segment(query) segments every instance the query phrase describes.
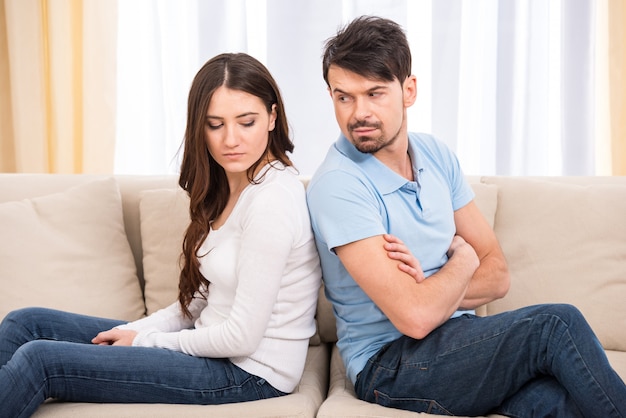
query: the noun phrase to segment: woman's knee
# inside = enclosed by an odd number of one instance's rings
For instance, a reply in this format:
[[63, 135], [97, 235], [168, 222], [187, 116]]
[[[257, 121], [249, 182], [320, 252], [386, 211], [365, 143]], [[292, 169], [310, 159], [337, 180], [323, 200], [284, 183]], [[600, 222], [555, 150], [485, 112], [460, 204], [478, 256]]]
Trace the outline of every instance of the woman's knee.
[[42, 363], [46, 358], [50, 358], [50, 350], [54, 350], [54, 344], [57, 342], [50, 340], [34, 340], [26, 343], [19, 347], [14, 356], [14, 358], [24, 358], [30, 365]]
[[19, 380], [18, 375], [25, 377], [30, 377], [33, 373], [38, 374], [43, 371], [45, 365], [46, 359], [50, 358], [48, 351], [52, 341], [42, 340], [34, 340], [21, 345], [13, 354], [10, 361], [4, 366], [7, 373], [14, 375], [15, 379]]
[[14, 324], [19, 324], [21, 325], [30, 323], [37, 322], [41, 319], [44, 319], [50, 315], [51, 310], [46, 308], [34, 307], [27, 307], [14, 310], [8, 313], [2, 321]]

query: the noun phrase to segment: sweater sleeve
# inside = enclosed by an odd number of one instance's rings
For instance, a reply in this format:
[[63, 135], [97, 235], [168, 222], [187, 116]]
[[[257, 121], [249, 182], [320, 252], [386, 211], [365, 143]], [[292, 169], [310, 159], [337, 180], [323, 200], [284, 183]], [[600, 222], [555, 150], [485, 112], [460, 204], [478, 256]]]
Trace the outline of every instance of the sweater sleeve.
[[222, 322], [206, 326], [196, 323], [196, 327], [175, 332], [164, 332], [154, 329], [140, 331], [133, 345], [161, 347], [200, 357], [231, 357], [248, 356], [255, 352], [268, 329], [269, 322], [276, 303], [287, 261], [295, 241], [302, 233], [302, 221], [298, 218], [306, 214], [306, 205], [304, 209], [298, 205], [298, 200], [304, 201], [303, 195], [299, 200], [283, 183], [271, 183], [254, 186], [240, 208], [231, 215], [227, 222], [237, 222], [242, 232], [236, 264], [236, 289], [234, 301], [229, 314]]
[[192, 327], [194, 321], [206, 304], [206, 300], [199, 294], [192, 300], [189, 309], [193, 317], [190, 319], [183, 315], [179, 302], [176, 302], [166, 307], [161, 309], [146, 317], [123, 325], [118, 326], [115, 328], [138, 331], [139, 332], [149, 330], [167, 332], [178, 331]]

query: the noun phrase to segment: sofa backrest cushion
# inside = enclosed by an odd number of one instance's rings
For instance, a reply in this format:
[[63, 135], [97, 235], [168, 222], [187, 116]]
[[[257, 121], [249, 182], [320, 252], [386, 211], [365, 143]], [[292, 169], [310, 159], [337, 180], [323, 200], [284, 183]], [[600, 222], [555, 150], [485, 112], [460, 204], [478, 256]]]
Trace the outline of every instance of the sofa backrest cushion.
[[54, 308], [86, 314], [126, 320], [139, 319], [145, 310], [132, 252], [126, 237], [123, 218], [121, 198], [115, 178], [60, 178], [60, 182], [77, 180], [78, 184], [56, 193], [41, 195], [33, 185], [46, 179], [54, 177], [30, 176], [14, 176], [14, 194], [6, 190], [1, 194], [4, 201], [27, 190], [39, 196], [33, 198], [9, 201], [0, 204], [0, 318], [5, 316], [10, 310], [28, 306], [40, 306]]
[[181, 269], [180, 259], [184, 234], [190, 221], [189, 214], [189, 199], [186, 193], [180, 188], [172, 188], [168, 189], [146, 190], [140, 193], [139, 211], [140, 217], [140, 227], [143, 252], [143, 265], [145, 286], [144, 291], [147, 314], [151, 314], [157, 310], [169, 305], [177, 300], [179, 276]]
[[124, 221], [127, 237], [134, 255], [137, 268], [137, 272], [142, 288], [144, 284], [143, 269], [143, 253], [140, 230], [139, 204], [141, 193], [146, 190], [169, 188], [173, 188], [177, 187], [178, 176], [170, 174], [168, 175], [116, 175], [115, 177], [118, 183], [122, 197], [122, 202], [124, 217]]
[[574, 181], [555, 181], [523, 178], [501, 177], [484, 180], [498, 185], [499, 195], [495, 223], [495, 230], [507, 259], [511, 273], [511, 289], [504, 298], [488, 304], [487, 314], [493, 314], [530, 305], [544, 303], [568, 303], [580, 308], [606, 349], [626, 350], [626, 247], [626, 182], [608, 178], [606, 185], [597, 179]]

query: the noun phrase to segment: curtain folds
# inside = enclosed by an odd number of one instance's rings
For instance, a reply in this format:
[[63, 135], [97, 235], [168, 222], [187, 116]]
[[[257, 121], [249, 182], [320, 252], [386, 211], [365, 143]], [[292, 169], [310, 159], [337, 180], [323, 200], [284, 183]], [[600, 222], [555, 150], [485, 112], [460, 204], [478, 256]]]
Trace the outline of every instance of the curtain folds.
[[207, 59], [221, 52], [248, 52], [266, 64], [281, 86], [296, 147], [293, 158], [302, 175], [311, 175], [339, 133], [321, 72], [321, 56], [324, 40], [357, 15], [370, 14], [391, 18], [406, 28], [413, 54], [413, 67], [418, 79], [418, 101], [407, 113], [410, 130], [432, 132], [456, 151], [467, 175], [626, 175], [626, 6], [622, 0], [440, 0], [226, 0], [202, 1], [144, 0], [122, 1], [80, 0], [0, 0], [0, 172], [30, 172], [148, 174], [176, 173], [186, 114], [186, 98], [193, 75]]
[[115, 62], [116, 22], [115, 3], [95, 0], [0, 0], [4, 21], [0, 37], [0, 49], [3, 64], [0, 73], [0, 83], [8, 85], [1, 98], [2, 114], [2, 157], [0, 161], [2, 171], [65, 173], [112, 173], [113, 162], [115, 114]]
[[608, 25], [609, 29], [608, 56], [610, 57], [609, 68], [610, 92], [610, 121], [611, 135], [610, 152], [613, 175], [626, 175], [626, 26], [626, 6], [622, 0], [609, 0], [608, 11], [609, 20]]
[[[156, 39], [177, 37], [179, 45], [189, 45], [188, 33], [197, 32], [197, 62], [187, 61], [183, 71], [177, 53], [164, 44], [157, 52], [161, 71], [177, 69], [178, 81], [190, 82], [191, 74], [214, 54], [226, 51], [245, 51], [265, 62], [278, 81], [284, 97], [296, 147], [293, 160], [303, 174], [311, 175], [338, 134], [330, 101], [321, 76], [320, 57], [325, 39], [334, 34], [337, 28], [359, 15], [372, 14], [391, 18], [405, 27], [413, 50], [414, 70], [418, 78], [418, 99], [408, 116], [409, 129], [432, 132], [455, 150], [467, 174], [540, 175], [580, 175], [611, 174], [617, 148], [610, 138], [615, 118], [606, 116], [615, 106], [609, 106], [608, 57], [607, 10], [607, 0], [543, 1], [480, 0], [480, 4], [466, 0], [323, 0], [296, 2], [289, 0], [237, 0], [229, 2], [186, 2], [186, 8], [197, 7], [198, 23], [183, 24], [178, 12], [171, 11], [148, 30]], [[171, 109], [175, 117], [166, 118], [161, 101], [152, 106], [147, 96], [134, 95], [154, 117], [152, 127], [146, 114], [144, 141], [159, 145], [150, 149], [129, 140], [140, 135], [118, 135], [120, 146], [115, 170], [122, 172], [151, 172], [156, 165], [173, 172], [177, 170], [172, 161], [184, 128], [182, 106]], [[120, 3], [120, 21], [132, 22], [132, 30], [141, 30], [141, 19], [131, 11], [127, 3]], [[171, 102], [180, 103], [187, 91], [171, 89], [172, 83], [156, 84], [151, 95], [170, 88]], [[144, 15], [155, 13], [162, 17], [170, 2], [143, 2]], [[120, 131], [138, 129], [135, 117], [126, 124], [122, 112], [118, 120]], [[131, 155], [160, 153], [144, 162], [129, 159]], [[188, 30], [172, 32], [167, 23]], [[121, 149], [137, 147], [131, 154]], [[122, 71], [119, 76], [126, 78], [128, 71]]]
[[6, 29], [7, 23], [5, 9], [5, 0], [0, 0], [0, 172], [16, 172], [14, 135], [13, 132], [13, 119], [11, 101], [11, 87], [8, 54], [7, 33]]

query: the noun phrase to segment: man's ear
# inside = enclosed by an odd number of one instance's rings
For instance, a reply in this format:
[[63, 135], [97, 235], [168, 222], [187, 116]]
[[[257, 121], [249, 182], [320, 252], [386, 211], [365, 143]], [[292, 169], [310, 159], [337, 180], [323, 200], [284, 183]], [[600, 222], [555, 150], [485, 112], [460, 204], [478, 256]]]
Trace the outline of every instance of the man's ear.
[[412, 106], [415, 102], [417, 97], [417, 83], [415, 75], [409, 75], [403, 84], [403, 100], [405, 108]]
[[273, 131], [275, 128], [275, 124], [277, 117], [277, 113], [276, 108], [277, 110], [277, 105], [273, 103], [269, 117], [269, 127], [268, 131]]

